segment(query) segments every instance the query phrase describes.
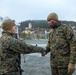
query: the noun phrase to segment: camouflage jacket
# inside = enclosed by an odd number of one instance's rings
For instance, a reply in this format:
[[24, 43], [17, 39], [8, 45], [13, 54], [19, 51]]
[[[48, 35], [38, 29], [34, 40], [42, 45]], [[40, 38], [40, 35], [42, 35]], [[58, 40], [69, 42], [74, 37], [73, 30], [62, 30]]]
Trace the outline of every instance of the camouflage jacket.
[[51, 55], [50, 53], [51, 57], [50, 58], [51, 62], [51, 66], [66, 67], [67, 67], [68, 63], [70, 62], [75, 63], [76, 62], [75, 58], [76, 52], [76, 40], [74, 36], [73, 31], [74, 30], [70, 29], [72, 28], [67, 25], [61, 25], [59, 24], [57, 28], [51, 29], [49, 36], [49, 41], [47, 46], [49, 46], [50, 50], [46, 52], [49, 52], [51, 49]]
[[0, 39], [0, 75], [8, 72], [12, 72], [16, 71], [14, 72], [18, 71], [18, 63], [15, 61], [18, 59], [18, 55], [19, 53], [22, 54], [20, 53], [25, 54], [37, 52], [41, 52], [41, 53], [45, 51], [43, 48], [35, 46], [29, 45], [24, 42], [22, 42], [22, 41], [17, 39], [13, 37], [13, 34], [5, 32], [3, 32], [2, 37]]

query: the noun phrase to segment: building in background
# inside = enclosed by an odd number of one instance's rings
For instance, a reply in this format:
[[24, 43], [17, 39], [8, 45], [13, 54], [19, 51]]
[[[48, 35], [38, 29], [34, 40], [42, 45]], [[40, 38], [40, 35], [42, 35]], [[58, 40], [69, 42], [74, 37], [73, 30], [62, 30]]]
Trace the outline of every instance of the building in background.
[[32, 29], [32, 24], [30, 22], [28, 25], [29, 30], [30, 29]]

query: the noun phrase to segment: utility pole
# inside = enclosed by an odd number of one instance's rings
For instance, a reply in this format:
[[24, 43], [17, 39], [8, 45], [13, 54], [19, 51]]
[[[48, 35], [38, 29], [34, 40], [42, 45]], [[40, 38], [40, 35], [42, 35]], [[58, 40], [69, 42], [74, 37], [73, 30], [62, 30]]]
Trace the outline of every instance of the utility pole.
[[16, 25], [16, 30], [17, 36], [19, 39], [19, 32], [18, 25]]

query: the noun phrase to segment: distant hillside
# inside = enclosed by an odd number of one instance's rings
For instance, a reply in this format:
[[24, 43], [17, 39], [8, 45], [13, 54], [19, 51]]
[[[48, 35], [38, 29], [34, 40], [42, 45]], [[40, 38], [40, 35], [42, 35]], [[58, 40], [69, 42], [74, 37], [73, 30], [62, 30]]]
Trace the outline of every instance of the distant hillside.
[[[26, 21], [20, 22], [19, 30], [22, 31], [26, 28], [24, 27], [28, 27], [28, 24], [31, 23], [33, 28], [49, 28], [49, 27], [46, 20], [28, 20]], [[71, 27], [75, 26], [76, 29], [76, 22], [72, 21], [59, 21], [63, 24], [66, 24], [71, 26]]]

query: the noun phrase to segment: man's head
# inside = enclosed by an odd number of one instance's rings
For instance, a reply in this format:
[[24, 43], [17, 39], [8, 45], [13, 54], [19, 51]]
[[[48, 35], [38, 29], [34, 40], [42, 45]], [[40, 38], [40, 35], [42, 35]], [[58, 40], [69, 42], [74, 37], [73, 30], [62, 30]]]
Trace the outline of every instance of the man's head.
[[14, 30], [15, 25], [16, 26], [14, 21], [10, 19], [6, 19], [8, 20], [4, 20], [2, 23], [2, 28], [4, 31], [8, 31], [13, 32]]
[[54, 28], [55, 27], [57, 26], [58, 20], [58, 15], [55, 13], [50, 13], [47, 17], [48, 25], [49, 23], [50, 27]]

